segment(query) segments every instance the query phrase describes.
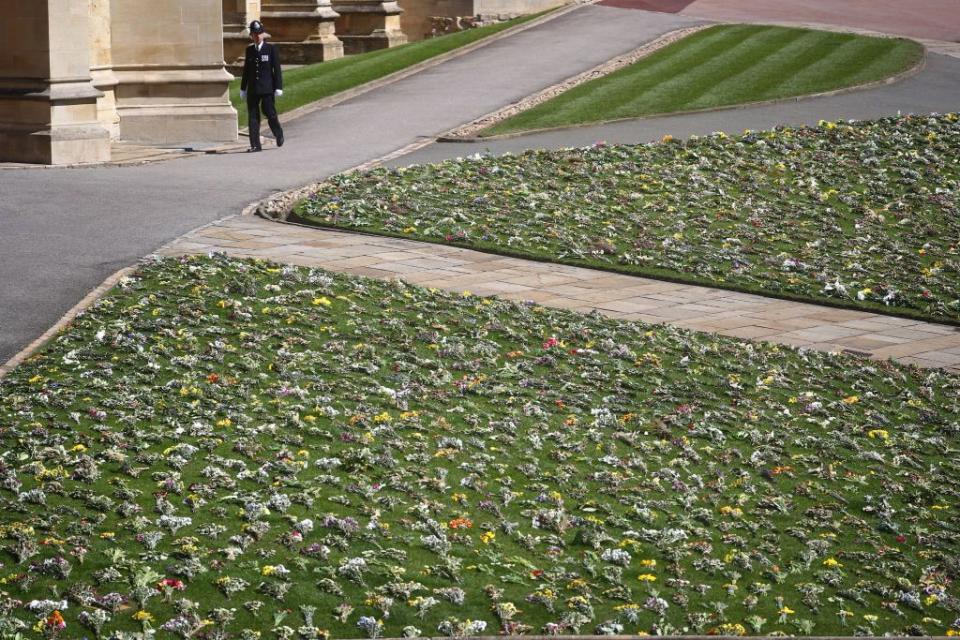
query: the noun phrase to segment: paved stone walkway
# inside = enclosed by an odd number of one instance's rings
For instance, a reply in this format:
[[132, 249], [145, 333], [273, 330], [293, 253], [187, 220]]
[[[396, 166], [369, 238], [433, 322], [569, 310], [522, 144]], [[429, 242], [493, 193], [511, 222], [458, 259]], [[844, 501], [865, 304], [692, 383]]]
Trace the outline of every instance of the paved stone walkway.
[[611, 317], [672, 325], [735, 337], [767, 341], [825, 351], [843, 351], [927, 367], [939, 367], [960, 374], [960, 328], [887, 316], [786, 301], [716, 289], [678, 284], [587, 269], [522, 260], [443, 245], [286, 225], [250, 216], [239, 216], [199, 230], [163, 248], [159, 253], [169, 255], [223, 251], [233, 256], [259, 258], [384, 279], [397, 278], [419, 285], [534, 302], [542, 305], [584, 311], [597, 310]]

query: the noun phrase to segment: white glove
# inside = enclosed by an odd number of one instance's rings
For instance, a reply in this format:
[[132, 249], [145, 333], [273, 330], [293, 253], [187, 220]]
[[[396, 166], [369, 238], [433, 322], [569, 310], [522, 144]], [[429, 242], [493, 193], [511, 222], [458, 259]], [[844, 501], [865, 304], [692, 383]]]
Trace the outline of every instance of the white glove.
[[283, 93], [283, 90], [281, 89], [276, 89], [275, 92], [275, 96], [278, 97], [282, 97]]
[[240, 92], [240, 96], [242, 100], [245, 100], [247, 97], [247, 93], [245, 90], [241, 90]]

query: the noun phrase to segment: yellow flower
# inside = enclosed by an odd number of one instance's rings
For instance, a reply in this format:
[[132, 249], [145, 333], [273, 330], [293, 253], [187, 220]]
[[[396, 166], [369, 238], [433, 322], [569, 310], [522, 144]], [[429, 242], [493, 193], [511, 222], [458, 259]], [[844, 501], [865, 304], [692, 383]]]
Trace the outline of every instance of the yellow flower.
[[133, 614], [132, 618], [137, 621], [144, 622], [144, 621], [149, 622], [154, 620], [154, 616], [150, 613], [144, 610], [140, 610]]
[[885, 440], [889, 439], [889, 435], [888, 431], [881, 429], [875, 429], [868, 432], [868, 437], [872, 439], [880, 439]]
[[227, 427], [232, 426], [232, 420], [229, 418], [225, 418], [216, 422], [216, 426], [221, 427]]
[[321, 296], [313, 299], [312, 301], [312, 305], [317, 306], [321, 305], [325, 306], [329, 306], [333, 303], [325, 296]]
[[828, 558], [823, 561], [823, 565], [831, 568], [844, 566], [838, 561], [834, 558]]
[[100, 534], [100, 538], [109, 540], [115, 538], [115, 533], [110, 531], [108, 531]]
[[77, 444], [73, 447], [72, 447], [70, 451], [73, 452], [83, 453], [87, 451], [88, 450], [86, 446], [82, 444]]
[[265, 565], [261, 570], [261, 574], [264, 576], [268, 576], [273, 575], [276, 571], [276, 567], [271, 565]]
[[480, 538], [482, 543], [487, 544], [491, 542], [496, 538], [495, 533], [491, 531], [487, 531], [482, 534]]
[[638, 580], [642, 582], [653, 582], [657, 580], [656, 576], [652, 574], [646, 573], [638, 576]]
[[784, 606], [777, 612], [782, 615], [788, 615], [793, 614], [796, 612], [795, 611], [786, 606]]
[[650, 568], [655, 567], [657, 563], [655, 559], [644, 559], [640, 561], [640, 565], [646, 568]]
[[852, 395], [847, 397], [842, 400], [843, 403], [846, 404], [850, 405], [858, 403], [860, 399], [858, 395]]

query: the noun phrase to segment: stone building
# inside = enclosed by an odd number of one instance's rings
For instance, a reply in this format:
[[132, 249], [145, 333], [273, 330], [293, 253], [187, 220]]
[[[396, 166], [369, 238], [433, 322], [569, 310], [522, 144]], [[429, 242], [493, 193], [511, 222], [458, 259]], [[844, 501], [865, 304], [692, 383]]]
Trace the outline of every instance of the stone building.
[[156, 145], [237, 140], [237, 114], [229, 102], [228, 89], [232, 76], [224, 69], [222, 0], [0, 0], [0, 38], [5, 44], [6, 56], [0, 64], [0, 160], [53, 164], [109, 160], [111, 138]]

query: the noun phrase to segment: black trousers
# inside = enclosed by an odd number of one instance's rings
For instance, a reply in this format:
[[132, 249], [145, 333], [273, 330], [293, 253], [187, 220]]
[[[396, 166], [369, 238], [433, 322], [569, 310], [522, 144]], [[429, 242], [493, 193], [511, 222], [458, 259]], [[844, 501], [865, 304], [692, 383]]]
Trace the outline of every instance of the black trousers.
[[266, 117], [269, 127], [275, 138], [281, 137], [283, 133], [275, 107], [275, 101], [274, 94], [259, 95], [251, 91], [247, 96], [249, 137], [251, 148], [260, 148], [260, 140], [259, 133], [260, 129], [261, 109]]

